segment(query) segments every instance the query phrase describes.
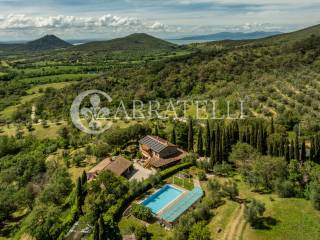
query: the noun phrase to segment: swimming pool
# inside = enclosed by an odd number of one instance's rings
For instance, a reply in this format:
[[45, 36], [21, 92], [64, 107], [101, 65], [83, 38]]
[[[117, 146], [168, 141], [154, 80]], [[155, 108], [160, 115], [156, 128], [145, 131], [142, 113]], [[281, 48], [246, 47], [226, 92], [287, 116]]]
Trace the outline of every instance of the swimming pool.
[[170, 185], [166, 185], [161, 188], [161, 189], [150, 196], [142, 202], [143, 205], [151, 209], [151, 210], [155, 215], [159, 212], [173, 201], [179, 197], [181, 194], [182, 196], [183, 191], [176, 188]]

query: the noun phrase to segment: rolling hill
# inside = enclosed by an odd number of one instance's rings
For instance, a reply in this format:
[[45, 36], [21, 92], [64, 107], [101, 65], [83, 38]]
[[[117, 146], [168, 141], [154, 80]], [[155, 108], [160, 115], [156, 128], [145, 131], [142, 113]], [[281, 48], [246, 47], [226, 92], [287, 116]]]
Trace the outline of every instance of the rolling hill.
[[280, 34], [275, 36], [271, 36], [264, 39], [258, 40], [257, 39], [258, 42], [271, 43], [281, 43], [279, 44], [291, 43], [304, 40], [312, 35], [316, 36], [320, 36], [320, 24], [318, 25], [317, 25], [306, 28], [296, 31], [288, 33]]
[[[224, 41], [195, 44], [188, 46], [189, 51], [183, 55], [170, 54], [170, 57], [153, 61], [128, 61], [125, 51], [144, 52], [142, 58], [156, 50], [163, 49], [168, 51], [179, 48], [175, 45], [145, 34], [134, 34], [126, 37], [108, 41], [88, 43], [78, 46], [69, 47], [67, 51], [58, 51], [43, 57], [41, 61], [50, 57], [51, 62], [58, 59], [66, 64], [70, 64], [66, 55], [83, 56], [79, 61], [82, 65], [101, 62], [109, 52], [114, 52], [116, 56], [125, 56], [118, 62], [127, 64], [119, 64], [116, 60], [114, 65], [103, 72], [100, 78], [89, 81], [80, 81], [78, 89], [70, 89], [60, 90], [50, 98], [40, 99], [40, 103], [45, 101], [44, 111], [57, 116], [69, 111], [55, 108], [59, 99], [73, 99], [69, 96], [76, 96], [78, 90], [93, 88], [106, 90], [118, 98], [131, 99], [178, 99], [190, 97], [194, 98], [221, 99], [235, 101], [239, 99], [248, 99], [247, 106], [247, 115], [252, 116], [271, 116], [278, 117], [285, 121], [296, 122], [296, 119], [302, 118], [306, 119], [311, 118], [316, 119], [320, 118], [320, 25], [294, 32], [256, 40]], [[68, 107], [69, 103], [61, 102], [57, 105]], [[88, 59], [91, 55], [95, 57], [91, 63]], [[114, 60], [114, 54], [107, 58]]]
[[[308, 124], [312, 123], [309, 118], [318, 119], [320, 115], [319, 109], [320, 103], [320, 26], [314, 27], [283, 35], [256, 40], [214, 42], [189, 46], [195, 50], [187, 55], [174, 57], [154, 64], [150, 62], [142, 66], [128, 66], [108, 72], [104, 77], [88, 82], [82, 82], [80, 88], [87, 89], [94, 85], [96, 89], [105, 89], [119, 98], [130, 99], [152, 99], [156, 98], [169, 99], [191, 98], [212, 99], [222, 99], [236, 102], [240, 99], [247, 99], [246, 108], [248, 116], [273, 116], [285, 122], [290, 130], [300, 117]], [[128, 49], [129, 45], [133, 49], [141, 49], [141, 43], [136, 39], [145, 39], [145, 35], [133, 35], [126, 38], [114, 40], [110, 42], [92, 45], [98, 49]], [[54, 111], [50, 99], [47, 99], [47, 111]], [[74, 89], [67, 89], [64, 94], [60, 90], [59, 94], [69, 96]], [[172, 46], [160, 40], [159, 43], [170, 49]], [[56, 104], [57, 99], [64, 99], [64, 97], [53, 97], [52, 104]], [[151, 43], [147, 45], [151, 49], [157, 45]], [[155, 38], [147, 36], [150, 41]]]
[[71, 43], [66, 42], [59, 38], [54, 35], [47, 35], [45, 36], [40, 38], [29, 42], [17, 44], [0, 44], [0, 53], [3, 52], [9, 54], [12, 52], [14, 53], [25, 52], [30, 52], [43, 51], [59, 49], [67, 48], [73, 45], [69, 44]]
[[143, 33], [136, 33], [126, 37], [114, 39], [106, 41], [101, 41], [91, 42], [73, 47], [71, 50], [84, 51], [138, 51], [136, 50], [143, 51], [166, 50], [168, 51], [173, 50], [178, 47], [176, 45], [168, 42]]
[[177, 40], [207, 40], [212, 41], [231, 40], [240, 40], [255, 39], [264, 38], [270, 36], [281, 34], [281, 32], [251, 32], [247, 33], [241, 32], [222, 32], [213, 34], [206, 35], [202, 35], [185, 37]]
[[24, 48], [30, 51], [40, 51], [56, 49], [67, 48], [73, 45], [59, 38], [54, 35], [47, 35], [39, 39], [29, 42], [24, 45]]

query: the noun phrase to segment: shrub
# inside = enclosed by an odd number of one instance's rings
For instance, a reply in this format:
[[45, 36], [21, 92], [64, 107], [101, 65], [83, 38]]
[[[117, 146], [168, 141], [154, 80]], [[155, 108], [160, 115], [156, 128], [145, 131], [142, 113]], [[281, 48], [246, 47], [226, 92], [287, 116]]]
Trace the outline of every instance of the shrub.
[[208, 181], [208, 185], [207, 186], [209, 191], [218, 192], [220, 191], [221, 187], [221, 185], [217, 179], [213, 178]]
[[131, 208], [131, 212], [135, 217], [144, 221], [150, 221], [152, 218], [153, 217], [150, 208], [148, 208], [142, 205], [133, 203]]
[[134, 233], [137, 240], [144, 240], [149, 238], [149, 234], [147, 230], [146, 226], [141, 226], [139, 225], [135, 227], [135, 229]]
[[315, 209], [320, 210], [320, 185], [318, 184], [313, 184], [313, 186], [311, 188], [310, 199]]
[[293, 183], [287, 180], [283, 181], [279, 180], [276, 184], [276, 191], [280, 197], [285, 198], [293, 197], [295, 194], [295, 187]]
[[233, 181], [230, 180], [228, 181], [227, 182], [223, 184], [222, 188], [224, 196], [227, 196], [230, 200], [234, 200], [239, 194], [239, 192], [237, 184]]
[[192, 226], [188, 240], [209, 240], [210, 238], [210, 233], [205, 221], [201, 221]]
[[204, 171], [202, 171], [202, 170], [198, 172], [198, 177], [200, 181], [206, 181], [207, 179], [207, 177]]
[[216, 164], [213, 168], [213, 172], [218, 175], [223, 176], [229, 176], [232, 171], [233, 170], [231, 165], [225, 162], [221, 163], [223, 164]]
[[263, 216], [263, 215], [265, 211], [265, 207], [264, 203], [258, 201], [254, 199], [252, 199], [249, 203], [245, 205], [245, 209], [244, 213], [246, 221], [252, 226], [256, 226], [259, 221], [259, 217]]

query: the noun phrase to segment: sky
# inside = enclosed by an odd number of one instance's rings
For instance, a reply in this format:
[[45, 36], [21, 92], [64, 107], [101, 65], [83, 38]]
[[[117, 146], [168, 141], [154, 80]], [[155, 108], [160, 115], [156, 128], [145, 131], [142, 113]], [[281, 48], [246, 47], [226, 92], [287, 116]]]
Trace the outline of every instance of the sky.
[[320, 23], [320, 0], [0, 0], [0, 42], [7, 41], [32, 40], [47, 34], [54, 34], [65, 39], [108, 39], [125, 36], [135, 32], [143, 32], [167, 39], [188, 36], [216, 33], [226, 31], [240, 31], [244, 32], [263, 31], [275, 31], [288, 32]]

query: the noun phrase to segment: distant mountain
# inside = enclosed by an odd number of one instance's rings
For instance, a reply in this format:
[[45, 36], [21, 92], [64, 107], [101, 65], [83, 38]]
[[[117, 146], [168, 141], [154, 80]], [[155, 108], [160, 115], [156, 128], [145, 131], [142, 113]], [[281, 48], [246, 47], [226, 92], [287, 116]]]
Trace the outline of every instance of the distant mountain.
[[0, 52], [17, 52], [36, 51], [41, 51], [58, 49], [67, 48], [73, 45], [67, 42], [62, 40], [54, 35], [47, 35], [43, 37], [36, 40], [24, 43], [14, 43], [12, 44], [8, 43], [4, 44], [0, 44]]
[[256, 39], [263, 38], [276, 35], [281, 34], [281, 32], [265, 32], [262, 31], [258, 32], [252, 32], [248, 33], [240, 32], [223, 32], [212, 34], [207, 35], [191, 36], [178, 39], [179, 40], [201, 40], [201, 41], [205, 40], [212, 41], [231, 40], [241, 40]]
[[119, 38], [106, 41], [99, 41], [91, 42], [72, 47], [71, 50], [86, 51], [130, 51], [139, 50], [143, 51], [162, 50], [172, 50], [178, 47], [174, 44], [143, 33], [135, 33], [123, 38]]
[[25, 44], [25, 48], [32, 51], [39, 51], [55, 49], [66, 48], [72, 46], [71, 44], [59, 38], [54, 35], [47, 35], [39, 39], [29, 42]]
[[260, 42], [272, 44], [276, 43], [280, 44], [289, 43], [293, 43], [298, 41], [302, 41], [311, 36], [320, 36], [320, 24], [313, 26], [296, 31], [288, 33], [285, 33], [273, 36], [268, 37], [264, 39], [260, 39], [256, 41], [259, 42]]

